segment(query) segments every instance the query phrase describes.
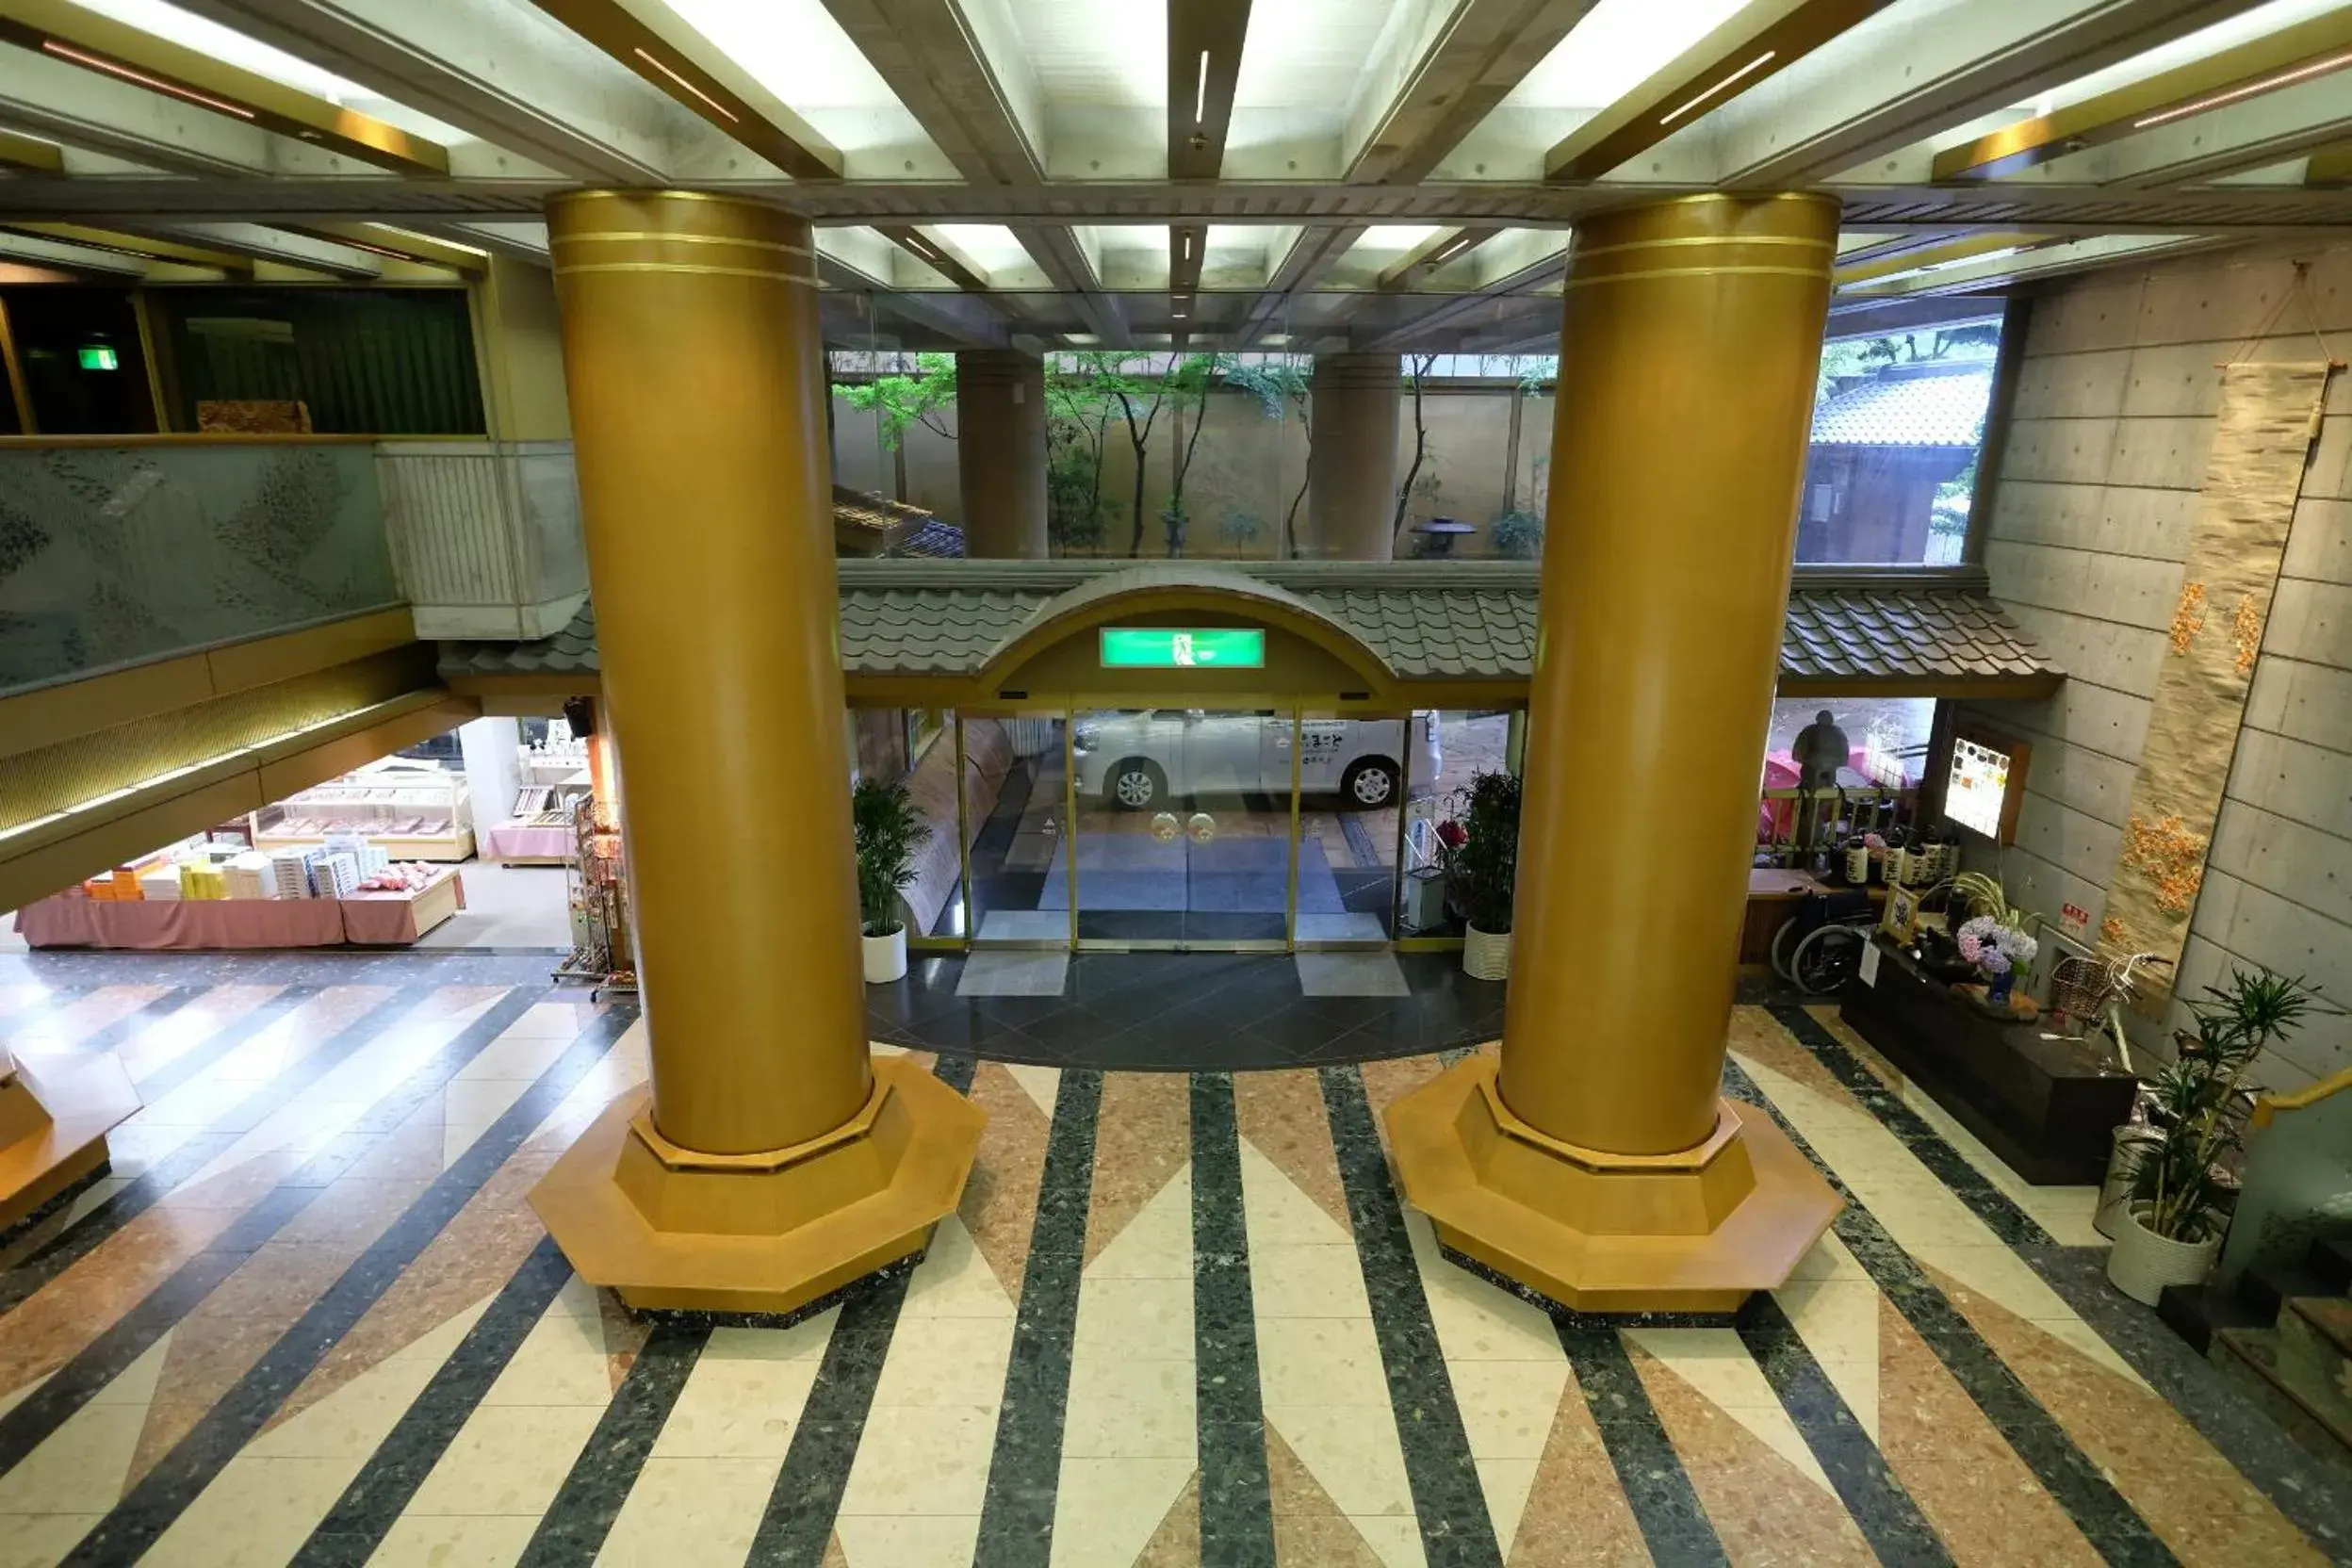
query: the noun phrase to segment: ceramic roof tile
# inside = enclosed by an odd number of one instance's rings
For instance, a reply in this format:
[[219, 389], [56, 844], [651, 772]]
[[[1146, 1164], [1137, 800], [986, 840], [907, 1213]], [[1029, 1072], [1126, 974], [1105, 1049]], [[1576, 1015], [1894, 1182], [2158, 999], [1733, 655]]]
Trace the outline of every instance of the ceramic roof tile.
[[1976, 363], [1936, 374], [1912, 374], [1903, 368], [1832, 396], [1817, 405], [1811, 433], [1813, 445], [1971, 448], [1977, 446], [1988, 404], [1992, 373], [1989, 364]]
[[[2060, 677], [1993, 600], [1971, 593], [1891, 583], [1882, 586], [1796, 589], [1791, 595], [1780, 659], [1784, 679], [1905, 682], [2054, 681]], [[1301, 586], [1298, 597], [1354, 631], [1402, 678], [1526, 678], [1538, 639], [1538, 597], [1532, 575], [1477, 585]], [[845, 580], [841, 593], [841, 647], [848, 673], [969, 674], [1062, 590], [1050, 576], [1032, 586], [1003, 564], [988, 564], [967, 583], [920, 562], [906, 566], [928, 575], [907, 584]], [[443, 645], [442, 670], [448, 676], [596, 672], [594, 608], [584, 606], [567, 627], [536, 643], [450, 643]]]

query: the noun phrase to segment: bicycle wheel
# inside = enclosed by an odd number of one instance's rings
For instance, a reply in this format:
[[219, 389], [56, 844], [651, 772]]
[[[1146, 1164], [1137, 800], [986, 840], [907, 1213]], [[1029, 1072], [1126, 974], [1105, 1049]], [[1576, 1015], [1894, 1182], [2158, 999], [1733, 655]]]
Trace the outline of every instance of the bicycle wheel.
[[1866, 934], [1852, 926], [1830, 924], [1817, 928], [1799, 943], [1790, 957], [1788, 976], [1806, 994], [1820, 995], [1834, 992], [1857, 972]]

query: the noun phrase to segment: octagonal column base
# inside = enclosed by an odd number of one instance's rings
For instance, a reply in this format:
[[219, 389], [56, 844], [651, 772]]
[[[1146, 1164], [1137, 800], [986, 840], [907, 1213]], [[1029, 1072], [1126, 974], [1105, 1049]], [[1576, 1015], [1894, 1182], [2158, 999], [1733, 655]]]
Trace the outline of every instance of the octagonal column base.
[[72, 1188], [106, 1168], [110, 1157], [106, 1135], [139, 1109], [142, 1102], [118, 1056], [109, 1053], [90, 1056], [47, 1055], [25, 1064], [0, 1049], [0, 1229], [14, 1225]]
[[1564, 1306], [1588, 1313], [1731, 1312], [1754, 1292], [1781, 1285], [1842, 1208], [1842, 1200], [1763, 1112], [1723, 1100], [1710, 1136], [1691, 1150], [1653, 1156], [1626, 1156], [1578, 1148], [1546, 1136], [1511, 1112], [1496, 1091], [1497, 1061], [1474, 1055], [1390, 1106], [1385, 1117], [1405, 1199], [1429, 1217], [1443, 1245]]
[[772, 1315], [788, 1313], [925, 1248], [936, 1222], [956, 1210], [987, 1114], [930, 1073], [899, 1057], [873, 1061], [874, 1092], [856, 1117], [828, 1134], [789, 1149], [737, 1155], [706, 1154], [671, 1144], [652, 1124], [648, 1087], [618, 1097], [572, 1145], [531, 1194], [531, 1205], [580, 1276], [641, 1310]]

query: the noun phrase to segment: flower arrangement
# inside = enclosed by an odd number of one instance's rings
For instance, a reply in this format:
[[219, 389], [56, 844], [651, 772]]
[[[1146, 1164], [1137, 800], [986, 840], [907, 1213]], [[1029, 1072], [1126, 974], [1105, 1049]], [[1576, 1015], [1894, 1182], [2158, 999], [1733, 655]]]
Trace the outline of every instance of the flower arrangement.
[[1497, 935], [1511, 930], [1521, 791], [1519, 778], [1500, 771], [1482, 771], [1451, 797], [1459, 815], [1438, 822], [1435, 831], [1451, 900], [1470, 926]]
[[1981, 914], [1964, 922], [1955, 939], [1960, 958], [1975, 966], [1986, 977], [1989, 1001], [2003, 1004], [2017, 979], [2029, 975], [2039, 948], [2035, 938], [1990, 914]]

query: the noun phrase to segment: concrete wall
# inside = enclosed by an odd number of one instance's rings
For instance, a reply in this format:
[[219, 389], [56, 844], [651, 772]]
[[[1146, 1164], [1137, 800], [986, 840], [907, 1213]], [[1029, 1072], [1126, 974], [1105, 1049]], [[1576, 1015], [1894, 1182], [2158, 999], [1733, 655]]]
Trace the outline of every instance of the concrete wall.
[[[2087, 909], [2096, 933], [2128, 806], [2213, 429], [2222, 360], [2321, 358], [2299, 302], [2278, 314], [2296, 256], [2261, 253], [2096, 275], [2035, 301], [2004, 460], [1991, 504], [1986, 562], [1996, 595], [2070, 674], [2062, 693], [2043, 704], [1980, 704], [1984, 720], [2022, 733], [2034, 744], [2017, 840], [2001, 867], [2013, 898], [2055, 923], [2066, 902]], [[2338, 372], [2298, 508], [2180, 972], [2180, 992], [2196, 996], [2234, 960], [2307, 977], [2340, 1005], [2352, 1003], [2352, 381]], [[2268, 1068], [2270, 1083], [2290, 1087], [2352, 1065], [2352, 1021], [2336, 1017], [2307, 1026]], [[2352, 340], [2352, 246], [2307, 251], [2311, 309], [2339, 352]]]

